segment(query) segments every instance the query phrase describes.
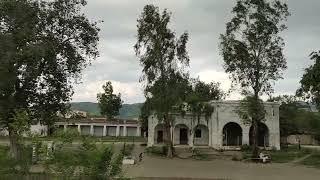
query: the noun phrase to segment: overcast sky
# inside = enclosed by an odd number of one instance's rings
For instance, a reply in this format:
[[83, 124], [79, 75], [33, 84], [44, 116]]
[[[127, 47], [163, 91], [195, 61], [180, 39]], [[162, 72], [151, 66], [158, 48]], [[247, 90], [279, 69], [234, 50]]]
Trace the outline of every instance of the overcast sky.
[[[116, 93], [120, 92], [125, 103], [130, 103], [143, 102], [144, 100], [142, 88], [138, 81], [141, 74], [141, 68], [133, 50], [133, 46], [136, 41], [136, 21], [145, 4], [153, 4], [160, 7], [160, 9], [166, 8], [173, 13], [171, 26], [179, 35], [186, 30], [190, 36], [187, 48], [190, 56], [190, 72], [193, 77], [199, 76], [201, 80], [208, 82], [213, 81], [221, 82], [223, 88], [226, 90], [230, 87], [230, 81], [222, 68], [223, 62], [218, 50], [219, 39], [219, 35], [225, 31], [225, 23], [230, 20], [231, 16], [230, 12], [236, 1], [234, 0], [160, 0], [156, 1], [148, 0], [89, 0], [85, 10], [90, 20], [102, 20], [105, 22], [100, 23], [101, 32], [99, 45], [100, 57], [89, 67], [83, 72], [82, 83], [75, 86], [75, 93], [73, 97], [73, 102], [87, 101], [96, 102], [96, 94], [102, 91], [102, 85], [108, 80], [112, 81]], [[284, 53], [287, 59], [288, 68], [284, 73], [284, 78], [275, 83], [275, 95], [282, 94], [294, 94], [299, 85], [299, 81], [305, 68], [313, 62], [309, 60], [308, 55], [314, 50], [319, 50], [320, 30], [320, 0], [287, 0], [291, 15], [287, 21], [288, 29], [282, 35], [286, 44]], [[237, 92], [233, 92], [228, 99], [239, 99], [240, 97]]]

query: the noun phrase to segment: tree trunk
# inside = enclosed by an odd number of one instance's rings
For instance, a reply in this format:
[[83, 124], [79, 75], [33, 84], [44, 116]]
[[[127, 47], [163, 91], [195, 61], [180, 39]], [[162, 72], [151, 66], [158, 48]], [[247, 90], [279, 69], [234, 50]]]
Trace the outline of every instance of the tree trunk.
[[168, 149], [167, 150], [167, 156], [168, 158], [172, 158], [173, 156], [173, 146], [172, 139], [171, 130], [171, 126], [169, 122], [166, 122], [165, 125], [165, 133], [166, 131], [165, 142], [167, 143], [165, 143]]
[[10, 155], [13, 159], [18, 160], [19, 158], [19, 147], [17, 135], [14, 131], [10, 130], [9, 131], [10, 150]]
[[256, 119], [253, 119], [252, 126], [253, 127], [252, 131], [253, 129], [252, 134], [252, 156], [253, 158], [257, 158], [259, 155], [258, 140], [258, 123]]
[[[258, 139], [259, 133], [258, 128], [258, 124], [259, 122], [258, 117], [252, 117], [252, 124], [253, 128], [252, 135], [253, 140], [252, 145], [252, 156], [253, 158], [257, 158], [259, 156]], [[259, 103], [259, 99], [258, 92], [255, 92], [254, 99], [256, 104]], [[256, 110], [258, 111], [259, 110], [255, 108], [255, 110]], [[258, 112], [254, 113], [257, 114], [258, 114]]]

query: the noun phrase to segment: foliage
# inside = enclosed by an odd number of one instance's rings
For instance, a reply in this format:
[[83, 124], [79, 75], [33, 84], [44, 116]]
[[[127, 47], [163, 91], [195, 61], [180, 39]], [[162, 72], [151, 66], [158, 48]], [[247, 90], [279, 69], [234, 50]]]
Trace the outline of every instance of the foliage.
[[223, 91], [220, 87], [220, 83], [216, 83], [214, 82], [208, 83], [208, 84], [198, 79], [191, 79], [190, 84], [189, 90], [185, 100], [186, 105], [181, 108], [186, 111], [183, 113], [190, 112], [195, 117], [193, 118], [198, 120], [198, 124], [201, 116], [205, 116], [205, 119], [208, 120], [214, 110], [214, 108], [210, 105], [210, 101], [213, 100], [219, 100], [224, 98], [225, 97], [225, 93]]
[[294, 96], [284, 95], [283, 96], [279, 96], [270, 98], [268, 101], [276, 101], [281, 103], [279, 110], [279, 112], [280, 118], [279, 116], [280, 124], [280, 135], [283, 136], [287, 136], [291, 134], [313, 134], [317, 136], [315, 137], [320, 137], [320, 118], [319, 114], [312, 112], [307, 111], [303, 109], [299, 103], [298, 99]]
[[133, 149], [134, 149], [135, 144], [128, 144], [124, 143], [123, 148], [121, 150], [121, 154], [123, 154], [123, 156], [131, 156], [132, 154]]
[[62, 140], [60, 145], [56, 147], [51, 158], [46, 161], [47, 172], [57, 174], [64, 177], [76, 177], [83, 176], [90, 177], [94, 179], [103, 179], [108, 178], [119, 177], [121, 172], [123, 154], [115, 155], [112, 146], [103, 146], [101, 149], [96, 146], [94, 141], [90, 141], [89, 137], [82, 137], [81, 147], [79, 148], [72, 146], [68, 146], [69, 143], [73, 141], [76, 136], [72, 133], [68, 135], [66, 134], [61, 134], [61, 139], [65, 139], [67, 140]]
[[78, 138], [80, 134], [79, 133], [77, 129], [68, 129], [67, 131], [61, 130], [57, 130], [54, 135], [56, 141], [59, 142], [63, 143], [64, 144], [70, 144], [74, 141], [77, 136]]
[[299, 96], [303, 96], [307, 99], [308, 99], [317, 104], [319, 109], [320, 109], [320, 51], [316, 52], [312, 52], [310, 55], [311, 60], [315, 61], [314, 64], [309, 67], [305, 69], [305, 72], [300, 82], [301, 86], [297, 91], [297, 93]]
[[23, 109], [33, 119], [40, 120], [42, 124], [47, 124], [50, 129], [53, 125], [58, 111], [65, 112], [67, 108], [65, 103], [69, 101], [72, 95], [72, 84], [79, 78], [82, 71], [98, 54], [97, 47], [99, 29], [96, 22], [90, 22], [82, 12], [81, 9], [86, 4], [86, 0], [60, 0], [48, 1], [26, 0], [5, 0], [0, 2], [0, 93], [0, 120], [1, 126], [7, 127], [11, 136], [12, 129], [10, 128], [9, 124], [13, 123], [13, 117], [16, 110]]
[[253, 128], [253, 156], [258, 157], [257, 143], [258, 131], [258, 122], [264, 118], [264, 107], [260, 101], [259, 96], [265, 94], [271, 94], [273, 91], [272, 83], [276, 80], [282, 78], [282, 72], [286, 67], [286, 60], [283, 54], [284, 42], [279, 33], [286, 29], [286, 25], [283, 23], [289, 15], [287, 4], [276, 0], [269, 1], [263, 0], [238, 0], [236, 5], [231, 12], [235, 15], [226, 25], [226, 32], [220, 36], [220, 50], [224, 60], [224, 68], [227, 73], [230, 73], [233, 85], [240, 85], [243, 94], [252, 98], [244, 100], [246, 105], [243, 104], [247, 109], [237, 112], [245, 112], [245, 114], [241, 113], [239, 115], [247, 121], [251, 121]]
[[[71, 108], [72, 109], [77, 110], [84, 111], [88, 113], [88, 116], [95, 117], [101, 117], [100, 111], [98, 103], [88, 102], [72, 102], [71, 104], [70, 102]], [[119, 115], [116, 117], [121, 118], [138, 118], [140, 114], [140, 110], [142, 106], [142, 103], [135, 103], [131, 104], [122, 104], [122, 106], [119, 110]]]
[[163, 145], [165, 146], [157, 146], [147, 147], [146, 149], [146, 153], [153, 155], [162, 156], [166, 156], [167, 154], [168, 149], [167, 146]]
[[319, 168], [320, 168], [320, 152], [318, 151], [316, 151], [312, 153], [312, 155], [301, 161], [300, 164], [301, 164], [312, 167]]
[[139, 59], [140, 63], [143, 68], [140, 82], [144, 82], [145, 88], [144, 92], [150, 108], [155, 114], [159, 120], [164, 122], [167, 136], [165, 140], [169, 148], [168, 157], [172, 157], [172, 142], [169, 130], [173, 119], [169, 114], [173, 107], [177, 105], [184, 98], [186, 93], [185, 90], [188, 80], [187, 81], [188, 74], [184, 72], [185, 67], [189, 66], [189, 57], [186, 49], [186, 45], [188, 40], [188, 33], [184, 33], [178, 38], [176, 38], [176, 34], [168, 27], [170, 22], [171, 13], [166, 9], [161, 13], [159, 12], [159, 8], [152, 5], [146, 5], [137, 21], [138, 23], [137, 41], [134, 47], [136, 54]]
[[113, 95], [113, 90], [112, 83], [109, 81], [108, 80], [104, 86], [103, 84], [103, 88], [104, 92], [97, 95], [98, 103], [99, 101], [99, 106], [101, 114], [106, 116], [108, 119], [112, 119], [116, 116], [119, 115], [119, 110], [122, 106], [121, 94], [119, 93], [118, 95], [114, 94]]
[[253, 124], [254, 119], [258, 121], [258, 122], [262, 122], [265, 121], [265, 116], [266, 112], [264, 108], [263, 100], [259, 99], [258, 100], [253, 96], [246, 96], [242, 101], [241, 99], [240, 104], [236, 111], [240, 117], [243, 121], [244, 124], [248, 124], [249, 125]]

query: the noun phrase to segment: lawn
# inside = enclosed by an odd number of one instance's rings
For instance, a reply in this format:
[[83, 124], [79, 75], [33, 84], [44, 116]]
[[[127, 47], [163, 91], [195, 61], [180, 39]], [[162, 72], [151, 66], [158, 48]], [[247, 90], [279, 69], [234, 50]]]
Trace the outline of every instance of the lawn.
[[[312, 150], [305, 148], [301, 148], [303, 149], [299, 150], [298, 146], [290, 146], [287, 148], [283, 148], [279, 151], [266, 151], [264, 152], [271, 155], [272, 162], [279, 163], [287, 163], [303, 157], [313, 152]], [[252, 153], [247, 151], [242, 153], [245, 159], [249, 159], [251, 157]]]
[[311, 156], [307, 158], [300, 162], [300, 164], [301, 164], [312, 167], [319, 168], [320, 170], [320, 152], [313, 152]]

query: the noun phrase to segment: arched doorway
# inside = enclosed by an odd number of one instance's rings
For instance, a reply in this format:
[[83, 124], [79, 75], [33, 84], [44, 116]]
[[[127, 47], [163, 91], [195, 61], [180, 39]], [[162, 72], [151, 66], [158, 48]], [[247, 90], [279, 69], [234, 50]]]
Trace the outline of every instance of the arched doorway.
[[188, 143], [189, 130], [187, 126], [184, 124], [179, 124], [175, 126], [174, 133], [174, 143], [176, 144], [183, 145], [187, 145]]
[[154, 141], [157, 145], [158, 144], [164, 143], [164, 126], [163, 124], [159, 124], [155, 126], [154, 131]]
[[207, 126], [203, 125], [197, 125], [194, 129], [194, 145], [207, 146], [209, 143], [209, 131]]
[[238, 124], [234, 122], [230, 122], [226, 124], [223, 129], [223, 146], [241, 146], [242, 144], [242, 129], [239, 124]]
[[[267, 126], [263, 123], [259, 122], [258, 125], [258, 146], [264, 147], [268, 147], [269, 145], [269, 130]], [[253, 128], [251, 125], [249, 133], [249, 144], [252, 145], [253, 143]]]

